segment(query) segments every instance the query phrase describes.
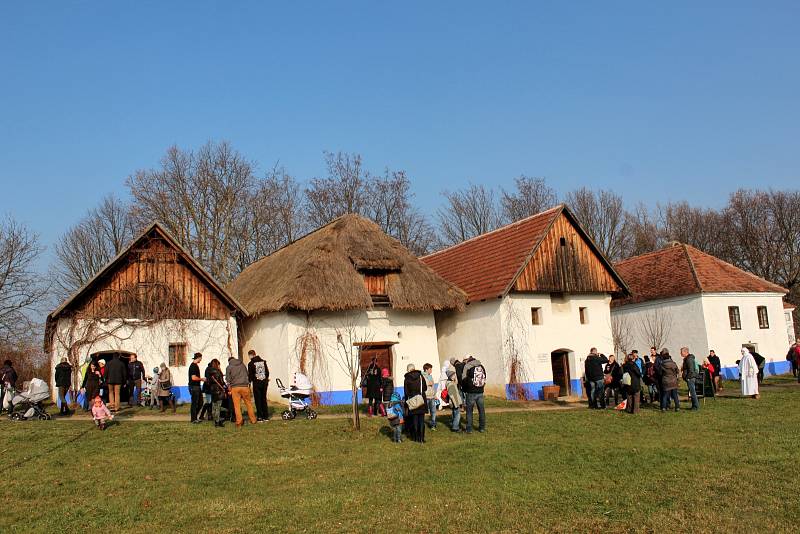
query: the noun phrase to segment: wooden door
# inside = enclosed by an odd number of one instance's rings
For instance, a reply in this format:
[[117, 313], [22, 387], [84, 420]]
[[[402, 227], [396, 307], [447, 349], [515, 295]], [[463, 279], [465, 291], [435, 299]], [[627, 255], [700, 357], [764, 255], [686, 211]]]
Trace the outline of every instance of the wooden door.
[[360, 362], [362, 373], [368, 368], [374, 356], [376, 359], [377, 365], [381, 368], [388, 368], [391, 375], [392, 371], [391, 345], [367, 345], [360, 348]]
[[553, 352], [551, 355], [551, 362], [553, 374], [553, 380], [554, 384], [560, 386], [559, 396], [566, 396], [570, 394], [570, 379], [568, 361], [568, 353], [564, 352]]

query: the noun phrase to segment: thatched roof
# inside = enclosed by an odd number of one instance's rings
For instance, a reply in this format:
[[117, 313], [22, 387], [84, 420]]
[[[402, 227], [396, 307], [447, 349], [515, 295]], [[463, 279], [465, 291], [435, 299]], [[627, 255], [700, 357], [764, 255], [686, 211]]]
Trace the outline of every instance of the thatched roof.
[[247, 267], [227, 288], [244, 306], [251, 315], [282, 310], [325, 310], [329, 311], [370, 309], [374, 306], [363, 277], [363, 271], [386, 273], [386, 293], [393, 309], [413, 311], [463, 309], [466, 295], [454, 285], [446, 281], [425, 265], [396, 240], [388, 236], [373, 222], [361, 216], [349, 214], [339, 218]]

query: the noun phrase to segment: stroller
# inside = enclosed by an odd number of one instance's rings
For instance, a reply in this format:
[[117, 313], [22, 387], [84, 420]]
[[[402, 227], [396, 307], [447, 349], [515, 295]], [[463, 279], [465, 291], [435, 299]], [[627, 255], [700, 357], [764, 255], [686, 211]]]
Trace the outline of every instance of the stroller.
[[34, 418], [41, 420], [50, 420], [51, 416], [46, 412], [43, 406], [43, 402], [50, 398], [50, 389], [46, 382], [37, 378], [33, 378], [29, 383], [27, 389], [13, 397], [9, 413], [9, 417], [15, 421], [26, 420]]
[[317, 418], [317, 413], [311, 407], [308, 401], [311, 395], [312, 385], [306, 376], [301, 373], [295, 373], [295, 385], [290, 388], [286, 388], [283, 384], [280, 379], [276, 379], [276, 383], [279, 389], [280, 396], [289, 400], [289, 409], [282, 411], [282, 419], [287, 420], [292, 420], [296, 418], [298, 412], [305, 412], [307, 420], [312, 420]]

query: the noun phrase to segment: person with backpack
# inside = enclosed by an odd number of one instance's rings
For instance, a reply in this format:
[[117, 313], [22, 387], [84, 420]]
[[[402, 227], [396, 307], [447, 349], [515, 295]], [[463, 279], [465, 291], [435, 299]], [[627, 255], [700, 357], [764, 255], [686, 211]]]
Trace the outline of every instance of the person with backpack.
[[269, 369], [266, 362], [252, 349], [247, 353], [251, 360], [248, 364], [248, 377], [251, 384], [256, 408], [257, 422], [269, 422], [269, 418], [267, 398], [267, 391], [269, 380]]
[[60, 411], [60, 415], [68, 415], [69, 413], [67, 395], [71, 387], [72, 375], [72, 367], [68, 362], [67, 358], [63, 357], [60, 362], [55, 368], [55, 384], [58, 390], [58, 398]]
[[662, 392], [661, 405], [661, 412], [666, 411], [670, 404], [671, 399], [674, 403], [674, 411], [679, 411], [678, 379], [679, 369], [677, 365], [671, 358], [668, 349], [664, 348], [660, 353], [661, 371], [661, 388]]
[[473, 432], [473, 407], [477, 406], [479, 417], [479, 421], [478, 432], [482, 433], [486, 431], [486, 422], [484, 402], [484, 389], [486, 381], [486, 372], [484, 367], [480, 361], [469, 355], [464, 361], [460, 377], [461, 386], [465, 396], [464, 401], [466, 412], [466, 433], [469, 434]]
[[699, 404], [696, 389], [696, 380], [699, 375], [699, 368], [695, 356], [689, 352], [688, 347], [682, 347], [680, 353], [683, 360], [681, 370], [683, 379], [687, 385], [692, 405], [691, 409], [695, 411], [699, 410]]

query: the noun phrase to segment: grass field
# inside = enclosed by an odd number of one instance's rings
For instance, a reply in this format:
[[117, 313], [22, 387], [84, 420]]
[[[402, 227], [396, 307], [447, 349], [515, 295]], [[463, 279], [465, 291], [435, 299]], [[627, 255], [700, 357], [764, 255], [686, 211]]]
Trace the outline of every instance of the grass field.
[[590, 532], [605, 531], [744, 532], [795, 531], [800, 523], [800, 507], [797, 503], [797, 453], [800, 442], [800, 387], [785, 378], [769, 379], [760, 401], [731, 398], [708, 400], [700, 412], [663, 413], [645, 408], [639, 416], [585, 411], [492, 414], [486, 434], [454, 435], [442, 429], [428, 435], [428, 444], [391, 444], [379, 419], [364, 419], [361, 433], [350, 432], [347, 419], [276, 421], [236, 431], [230, 424], [221, 430], [205, 425], [129, 421], [100, 433], [88, 422], [69, 421], [0, 423], [0, 452], [3, 476], [1, 532], [168, 532], [260, 532], [264, 531], [315, 532]]

